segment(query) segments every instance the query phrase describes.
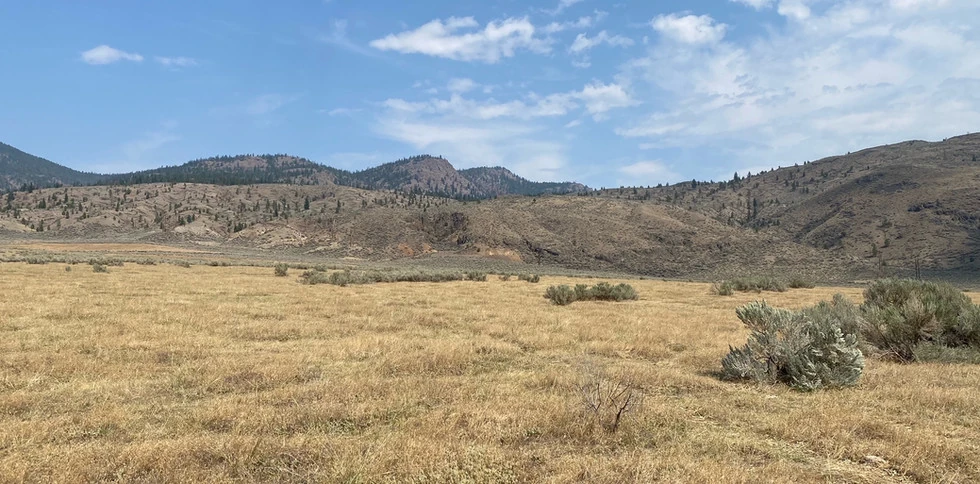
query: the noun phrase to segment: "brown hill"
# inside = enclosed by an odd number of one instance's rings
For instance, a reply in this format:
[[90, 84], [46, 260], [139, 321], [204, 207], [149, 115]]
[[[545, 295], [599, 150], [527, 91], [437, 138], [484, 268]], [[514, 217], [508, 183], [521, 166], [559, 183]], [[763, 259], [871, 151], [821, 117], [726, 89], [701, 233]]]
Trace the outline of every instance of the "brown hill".
[[[159, 183], [124, 186], [75, 187], [14, 193], [0, 208], [0, 230], [23, 231], [54, 238], [121, 238], [130, 240], [181, 241], [264, 248], [287, 248], [330, 255], [381, 258], [424, 257], [439, 253], [508, 259], [586, 269], [615, 270], [662, 276], [712, 276], [746, 272], [804, 272], [825, 279], [844, 279], [856, 274], [873, 275], [889, 268], [911, 266], [976, 273], [980, 251], [980, 162], [980, 134], [931, 143], [916, 141], [880, 147], [717, 183], [691, 182], [660, 188], [627, 188], [564, 196], [511, 197], [469, 202], [418, 193], [441, 188], [472, 189], [445, 160], [427, 157], [386, 166], [386, 175], [376, 179], [400, 190], [368, 190], [319, 181], [319, 185], [260, 184], [236, 186], [186, 183]], [[398, 169], [418, 190], [403, 191]], [[278, 163], [281, 170], [303, 169], [303, 164]], [[232, 173], [253, 169], [236, 160]]]
[[930, 268], [980, 270], [980, 133], [952, 138], [939, 142], [911, 141], [873, 148], [718, 183], [688, 182], [669, 187], [606, 190], [596, 195], [604, 198], [643, 199], [685, 208], [708, 216], [722, 223], [797, 242], [835, 254], [873, 259], [876, 264], [910, 266], [920, 263]]

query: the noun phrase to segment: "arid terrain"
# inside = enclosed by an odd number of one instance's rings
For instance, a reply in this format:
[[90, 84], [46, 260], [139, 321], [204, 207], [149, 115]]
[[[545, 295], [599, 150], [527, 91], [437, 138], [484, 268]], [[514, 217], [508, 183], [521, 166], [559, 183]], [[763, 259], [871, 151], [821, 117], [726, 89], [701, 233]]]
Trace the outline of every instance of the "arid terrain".
[[[553, 306], [541, 296], [546, 285], [584, 281], [554, 276], [535, 284], [491, 275], [487, 282], [403, 283], [345, 287], [301, 285], [295, 268], [285, 277], [275, 277], [270, 267], [223, 267], [125, 264], [97, 274], [87, 265], [3, 263], [0, 294], [0, 478], [5, 482], [241, 482], [652, 482], [974, 482], [979, 479], [980, 409], [976, 385], [980, 369], [970, 365], [900, 364], [870, 360], [858, 387], [807, 394], [776, 386], [723, 382], [718, 377], [719, 361], [731, 345], [743, 343], [747, 334], [733, 310], [760, 295], [714, 296], [708, 284], [631, 280], [641, 300], [627, 303], [580, 302], [568, 307]], [[584, 406], [582, 384], [630, 381], [643, 403], [613, 432], [596, 425]], [[793, 309], [841, 293], [860, 301], [860, 288], [820, 287], [764, 295], [772, 304]], [[141, 247], [143, 255], [161, 251]]]
[[[98, 185], [30, 189], [8, 192], [0, 203], [0, 239], [180, 244], [226, 250], [251, 249], [338, 258], [351, 257], [381, 261], [406, 259], [418, 264], [447, 254], [575, 270], [612, 272], [710, 280], [743, 273], [770, 274], [797, 272], [817, 280], [842, 282], [891, 274], [913, 274], [916, 268], [961, 280], [975, 279], [980, 266], [980, 162], [980, 135], [966, 135], [934, 143], [910, 141], [755, 174], [743, 173], [725, 181], [692, 181], [669, 186], [593, 190], [574, 184], [533, 184], [499, 168], [456, 171], [444, 158], [414, 157], [356, 173], [344, 172], [286, 155], [222, 157], [101, 180]], [[559, 195], [547, 193], [557, 189], [574, 191]], [[539, 193], [532, 196], [506, 193]]]

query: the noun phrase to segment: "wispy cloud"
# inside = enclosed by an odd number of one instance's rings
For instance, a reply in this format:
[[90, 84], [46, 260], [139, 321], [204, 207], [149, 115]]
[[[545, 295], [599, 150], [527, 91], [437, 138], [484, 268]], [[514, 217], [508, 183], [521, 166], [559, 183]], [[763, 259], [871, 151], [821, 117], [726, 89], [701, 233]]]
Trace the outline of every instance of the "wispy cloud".
[[135, 53], [131, 53], [116, 49], [107, 45], [101, 45], [81, 53], [81, 60], [91, 65], [106, 65], [121, 61], [126, 61], [139, 62], [143, 61], [143, 56]]
[[980, 18], [980, 3], [954, 0], [852, 0], [819, 4], [825, 9], [791, 12], [789, 2], [742, 2], [754, 7], [782, 9], [788, 21], [753, 38], [725, 39], [725, 28], [710, 18], [674, 15], [662, 17], [662, 40], [652, 45], [647, 55], [627, 63], [623, 74], [650, 102], [652, 108], [642, 120], [630, 122], [616, 131], [623, 136], [643, 140], [641, 146], [653, 149], [707, 147], [728, 152], [727, 163], [733, 167], [778, 165], [906, 139], [938, 139], [976, 129], [980, 122], [980, 65], [975, 54], [980, 48], [980, 30], [965, 27], [961, 19]]
[[329, 31], [318, 36], [317, 39], [322, 42], [354, 53], [366, 56], [375, 57], [379, 56], [377, 52], [353, 41], [349, 38], [348, 31], [348, 20], [344, 19], [337, 19], [332, 22]]
[[550, 52], [550, 48], [546, 40], [535, 37], [535, 26], [526, 18], [512, 18], [488, 23], [483, 29], [479, 29], [480, 25], [473, 17], [456, 18], [452, 17], [445, 21], [434, 20], [416, 29], [394, 34], [375, 40], [370, 43], [373, 48], [384, 51], [393, 51], [405, 54], [420, 54], [462, 61], [477, 61], [491, 64], [499, 62], [502, 58], [513, 57], [517, 51], [522, 49], [540, 53]]
[[154, 60], [163, 66], [169, 68], [177, 68], [190, 67], [198, 65], [198, 61], [192, 58], [180, 56], [176, 57], [155, 56]]

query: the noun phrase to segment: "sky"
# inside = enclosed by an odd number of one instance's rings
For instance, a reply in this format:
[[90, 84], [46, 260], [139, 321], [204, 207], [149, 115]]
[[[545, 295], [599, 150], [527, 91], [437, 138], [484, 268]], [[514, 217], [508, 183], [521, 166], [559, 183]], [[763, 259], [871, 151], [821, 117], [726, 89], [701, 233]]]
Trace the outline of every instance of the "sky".
[[719, 179], [910, 139], [940, 140], [980, 129], [980, 3], [976, 0], [498, 0], [328, 0], [94, 1], [52, 0], [41, 2], [3, 2], [0, 12], [0, 141], [79, 170], [111, 173], [153, 168], [216, 155], [287, 153], [340, 168], [358, 170], [421, 153], [444, 156], [458, 168], [501, 165], [536, 181], [575, 180], [597, 188]]

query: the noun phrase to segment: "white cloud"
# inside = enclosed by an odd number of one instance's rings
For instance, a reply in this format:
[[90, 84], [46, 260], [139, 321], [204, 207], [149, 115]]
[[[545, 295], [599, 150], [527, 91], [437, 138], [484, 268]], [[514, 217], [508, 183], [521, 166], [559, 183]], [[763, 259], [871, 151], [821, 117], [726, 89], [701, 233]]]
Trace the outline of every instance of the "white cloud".
[[774, 0], [729, 0], [729, 1], [742, 4], [753, 8], [757, 10], [760, 10], [771, 6]]
[[559, 2], [555, 9], [546, 11], [548, 13], [553, 16], [561, 13], [568, 8], [581, 2], [585, 0], [559, 0]]
[[596, 24], [608, 15], [606, 11], [595, 10], [593, 16], [583, 16], [574, 21], [556, 22], [552, 22], [546, 25], [542, 30], [548, 34], [553, 34], [568, 30], [579, 30], [589, 28]]
[[613, 109], [627, 107], [637, 104], [630, 96], [626, 90], [622, 85], [614, 83], [610, 84], [597, 83], [587, 84], [582, 91], [574, 94], [574, 97], [583, 101], [589, 113], [595, 115], [601, 115]]
[[464, 93], [472, 90], [479, 86], [476, 82], [471, 79], [467, 78], [453, 78], [448, 82], [447, 87], [448, 90], [453, 93]]
[[186, 57], [170, 57], [156, 56], [154, 60], [165, 67], [172, 68], [190, 67], [198, 65], [198, 63], [195, 59]]
[[618, 35], [611, 36], [604, 30], [599, 32], [595, 37], [590, 38], [584, 34], [579, 34], [571, 46], [569, 47], [569, 51], [573, 53], [580, 53], [589, 50], [594, 47], [604, 43], [613, 46], [621, 46], [619, 47], [631, 46], [634, 44], [634, 40]]
[[[414, 53], [462, 61], [478, 61], [491, 64], [499, 62], [502, 58], [513, 57], [517, 51], [523, 49], [540, 53], [549, 52], [550, 48], [544, 40], [535, 37], [535, 28], [527, 18], [511, 18], [501, 21], [490, 22], [482, 30], [478, 29], [479, 25], [473, 17], [458, 18], [452, 17], [445, 21], [434, 20], [416, 29], [394, 34], [373, 41], [369, 44], [376, 49], [404, 53]], [[458, 33], [462, 30], [475, 30], [464, 33]]]
[[624, 183], [624, 185], [639, 186], [647, 185], [646, 186], [663, 183], [675, 183], [681, 180], [680, 176], [675, 172], [661, 160], [650, 160], [646, 161], [641, 161], [618, 168], [618, 172], [629, 177], [629, 181]]
[[797, 21], [802, 21], [808, 19], [812, 12], [803, 0], [781, 0], [778, 6], [777, 10], [779, 14]]
[[[654, 107], [642, 120], [627, 123], [616, 130], [622, 136], [643, 139], [642, 148], [654, 149], [699, 147], [714, 152], [723, 152], [732, 167], [775, 166], [907, 139], [938, 139], [975, 130], [980, 123], [980, 63], [975, 54], [980, 48], [980, 29], [971, 28], [963, 19], [980, 18], [980, 3], [970, 1], [850, 0], [807, 12], [805, 21], [772, 27], [757, 36], [732, 40], [720, 39], [708, 49], [692, 49], [669, 42], [654, 44], [646, 57], [635, 59], [625, 66], [621, 77], [646, 106]], [[803, 19], [802, 10], [789, 18]]]
[[651, 21], [651, 26], [663, 36], [674, 41], [687, 44], [706, 44], [717, 43], [724, 38], [727, 28], [726, 24], [716, 23], [714, 19], [707, 15], [689, 15], [681, 16], [677, 14], [659, 15]]
[[107, 45], [101, 45], [81, 53], [81, 59], [85, 62], [91, 65], [104, 65], [126, 60], [126, 61], [141, 62], [144, 56], [134, 53], [130, 53], [113, 48]]
[[543, 97], [532, 92], [522, 99], [501, 102], [491, 98], [480, 101], [463, 97], [460, 92], [455, 92], [447, 99], [432, 99], [422, 102], [412, 102], [395, 98], [384, 101], [383, 106], [393, 112], [419, 114], [450, 115], [460, 119], [485, 120], [508, 118], [528, 120], [535, 118], [561, 116], [581, 107], [594, 116], [599, 116], [614, 109], [632, 106], [638, 104], [629, 94], [624, 86], [616, 83], [593, 82], [584, 86], [582, 90], [550, 94]]

